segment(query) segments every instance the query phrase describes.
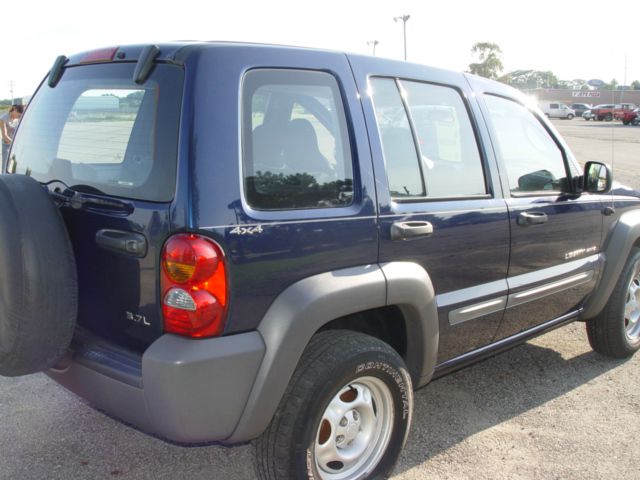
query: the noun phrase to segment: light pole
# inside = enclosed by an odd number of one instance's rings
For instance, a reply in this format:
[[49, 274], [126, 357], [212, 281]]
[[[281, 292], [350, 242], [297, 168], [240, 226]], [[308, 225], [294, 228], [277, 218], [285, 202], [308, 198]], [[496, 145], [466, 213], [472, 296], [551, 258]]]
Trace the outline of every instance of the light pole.
[[403, 15], [401, 16], [395, 17], [393, 18], [394, 22], [396, 22], [400, 20], [403, 22], [403, 28], [404, 48], [404, 59], [406, 62], [407, 58], [407, 50], [406, 29], [406, 23], [409, 19], [411, 15]]
[[373, 45], [373, 56], [375, 56], [376, 48], [376, 47], [379, 43], [379, 41], [377, 40], [373, 40], [371, 41], [366, 41], [367, 45]]
[[14, 103], [14, 90], [15, 82], [12, 80], [9, 81], [9, 86], [11, 97], [11, 105], [15, 104]]

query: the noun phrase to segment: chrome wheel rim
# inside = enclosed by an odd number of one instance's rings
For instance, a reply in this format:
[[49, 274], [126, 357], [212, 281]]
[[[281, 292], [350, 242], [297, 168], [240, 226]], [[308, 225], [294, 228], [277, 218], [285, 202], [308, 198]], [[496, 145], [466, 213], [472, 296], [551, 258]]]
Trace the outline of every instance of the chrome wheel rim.
[[380, 461], [389, 443], [393, 427], [393, 398], [390, 390], [384, 382], [374, 377], [361, 377], [342, 387], [329, 403], [322, 416], [315, 436], [313, 457], [318, 474], [324, 480], [343, 480], [359, 478], [365, 472], [370, 472]]
[[640, 262], [636, 262], [631, 280], [628, 286], [624, 312], [624, 322], [625, 334], [628, 340], [635, 343], [640, 339]]

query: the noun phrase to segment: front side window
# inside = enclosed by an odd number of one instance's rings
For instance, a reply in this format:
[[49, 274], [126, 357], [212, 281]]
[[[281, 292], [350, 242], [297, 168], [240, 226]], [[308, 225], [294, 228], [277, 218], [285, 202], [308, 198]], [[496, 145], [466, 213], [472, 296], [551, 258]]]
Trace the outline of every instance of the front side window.
[[265, 70], [251, 70], [245, 77], [243, 89], [243, 171], [246, 197], [249, 205], [259, 210], [325, 208], [347, 206], [353, 202], [353, 167], [345, 113], [336, 79], [328, 73], [309, 71], [283, 70]]
[[567, 173], [562, 152], [558, 146], [537, 118], [525, 107], [514, 101], [492, 95], [486, 95], [485, 98], [498, 149], [507, 173], [510, 191], [514, 194], [528, 194], [532, 192], [549, 193], [567, 191]]

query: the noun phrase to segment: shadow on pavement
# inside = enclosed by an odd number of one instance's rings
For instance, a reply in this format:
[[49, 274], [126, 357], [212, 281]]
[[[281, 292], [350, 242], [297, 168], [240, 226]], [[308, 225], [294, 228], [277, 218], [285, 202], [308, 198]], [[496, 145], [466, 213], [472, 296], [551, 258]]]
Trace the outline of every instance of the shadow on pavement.
[[465, 369], [437, 380], [415, 393], [413, 425], [407, 444], [395, 471], [399, 474], [425, 462], [469, 437], [553, 400], [621, 365], [626, 361], [608, 359], [591, 351], [565, 360], [557, 351], [527, 343], [507, 352]]

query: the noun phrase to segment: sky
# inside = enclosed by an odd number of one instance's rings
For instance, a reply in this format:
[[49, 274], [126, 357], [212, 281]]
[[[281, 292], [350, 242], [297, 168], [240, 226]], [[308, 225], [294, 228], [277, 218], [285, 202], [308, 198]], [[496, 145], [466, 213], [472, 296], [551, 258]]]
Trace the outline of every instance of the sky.
[[579, 2], [539, 0], [527, 2], [515, 0], [450, 1], [408, 0], [319, 0], [208, 1], [182, 0], [164, 2], [141, 0], [110, 0], [102, 4], [85, 0], [61, 0], [49, 2], [22, 0], [18, 2], [5, 2], [0, 10], [3, 42], [3, 61], [0, 70], [0, 99], [11, 98], [10, 82], [16, 97], [31, 95], [59, 54], [68, 55], [100, 47], [179, 40], [225, 40], [296, 45], [371, 55], [373, 47], [366, 43], [377, 39], [376, 56], [403, 59], [403, 22], [393, 22], [396, 16], [411, 15], [406, 24], [408, 61], [459, 71], [467, 70], [473, 59], [470, 50], [475, 42], [493, 42], [501, 47], [504, 73], [519, 69], [550, 70], [563, 80], [598, 78], [608, 82], [614, 78], [621, 84], [640, 79], [640, 3], [636, 0], [621, 0], [614, 2], [583, 0]]

